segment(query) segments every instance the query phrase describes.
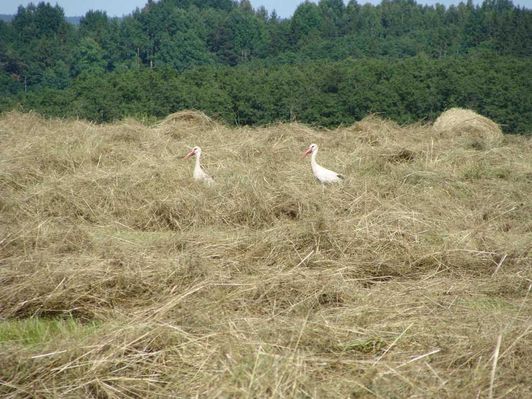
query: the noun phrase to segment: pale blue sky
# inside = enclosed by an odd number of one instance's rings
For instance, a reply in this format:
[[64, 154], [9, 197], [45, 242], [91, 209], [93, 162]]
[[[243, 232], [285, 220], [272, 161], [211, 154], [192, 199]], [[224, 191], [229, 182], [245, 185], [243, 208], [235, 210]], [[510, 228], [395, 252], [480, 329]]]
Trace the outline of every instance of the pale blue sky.
[[[77, 0], [46, 0], [53, 5], [58, 4], [64, 9], [66, 16], [82, 16], [89, 10], [105, 10], [109, 16], [120, 16], [129, 14], [137, 7], [141, 7], [145, 4], [147, 0], [90, 0], [83, 1]], [[304, 0], [250, 0], [255, 9], [263, 4], [270, 13], [274, 8], [280, 17], [288, 17], [292, 15], [298, 4], [302, 3]], [[40, 0], [0, 0], [0, 14], [15, 14], [19, 5], [26, 5], [32, 2], [37, 4]], [[447, 5], [460, 3], [460, 0], [418, 0], [418, 3], [427, 4], [432, 4], [439, 3]], [[513, 0], [514, 5], [524, 6], [528, 8], [532, 8], [532, 0]], [[380, 0], [357, 0], [361, 4], [368, 2], [374, 4], [380, 3]], [[481, 3], [483, 0], [474, 0], [474, 3]]]

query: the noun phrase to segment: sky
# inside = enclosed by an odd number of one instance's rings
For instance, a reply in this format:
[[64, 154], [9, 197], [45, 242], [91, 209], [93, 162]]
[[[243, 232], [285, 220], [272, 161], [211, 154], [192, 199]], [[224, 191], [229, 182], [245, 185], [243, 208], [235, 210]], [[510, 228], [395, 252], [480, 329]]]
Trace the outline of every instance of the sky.
[[[120, 16], [129, 14], [137, 7], [142, 7], [148, 0], [88, 0], [84, 1], [76, 0], [46, 0], [53, 5], [57, 4], [63, 8], [66, 16], [83, 16], [89, 10], [105, 10], [109, 16]], [[296, 8], [304, 0], [250, 0], [254, 8], [263, 6], [270, 12], [275, 9], [277, 13], [280, 17], [286, 18], [291, 16]], [[25, 6], [32, 2], [37, 3], [41, 0], [0, 0], [0, 14], [15, 14], [19, 5]], [[421, 4], [431, 4], [440, 3], [445, 5], [456, 4], [461, 0], [416, 0]], [[532, 8], [532, 0], [512, 0], [515, 5]], [[357, 0], [361, 4], [368, 3], [378, 4], [381, 0]], [[474, 0], [474, 3], [481, 3], [483, 0]]]

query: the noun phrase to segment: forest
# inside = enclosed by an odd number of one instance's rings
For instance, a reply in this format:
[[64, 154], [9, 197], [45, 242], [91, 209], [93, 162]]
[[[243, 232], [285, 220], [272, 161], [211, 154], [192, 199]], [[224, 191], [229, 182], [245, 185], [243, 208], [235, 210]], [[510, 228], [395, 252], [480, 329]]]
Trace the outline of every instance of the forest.
[[495, 120], [508, 133], [532, 134], [532, 10], [515, 6], [510, 0], [486, 0], [478, 6], [471, 1], [448, 7], [420, 5], [413, 0], [385, 0], [376, 5], [330, 0], [302, 3], [291, 18], [285, 19], [262, 7], [255, 10], [248, 0], [148, 0], [144, 7], [122, 18], [110, 18], [103, 11], [94, 10], [81, 17], [79, 25], [69, 23], [61, 7], [43, 2], [20, 7], [11, 21], [0, 21], [0, 112], [15, 109], [23, 111], [33, 110], [48, 116], [83, 118], [97, 122], [109, 122], [129, 116], [151, 121], [183, 109], [197, 109], [231, 125], [263, 125], [284, 121], [296, 121], [327, 127], [350, 124], [372, 113], [403, 123], [432, 120], [444, 110], [456, 106], [472, 109]]

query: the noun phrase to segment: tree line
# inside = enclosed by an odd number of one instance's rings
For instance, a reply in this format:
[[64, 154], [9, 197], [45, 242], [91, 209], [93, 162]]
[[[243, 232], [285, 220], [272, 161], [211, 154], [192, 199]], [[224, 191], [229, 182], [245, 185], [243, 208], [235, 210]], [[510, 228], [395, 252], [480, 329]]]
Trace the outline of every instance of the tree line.
[[507, 0], [486, 0], [479, 6], [470, 1], [451, 7], [419, 5], [413, 0], [384, 0], [378, 5], [360, 4], [355, 1], [329, 0], [302, 3], [291, 18], [283, 19], [263, 8], [253, 9], [248, 0], [149, 0], [144, 7], [123, 18], [109, 18], [103, 11], [88, 11], [77, 26], [67, 23], [62, 8], [43, 2], [20, 7], [11, 22], [0, 21], [0, 111], [14, 108], [33, 109], [48, 115], [81, 117], [103, 122], [127, 116], [160, 117], [183, 108], [196, 108], [234, 124], [261, 124], [294, 119], [326, 126], [350, 123], [372, 112], [403, 122], [432, 118], [451, 105], [474, 109], [496, 120], [509, 132], [532, 132], [531, 98], [532, 11], [517, 7]]

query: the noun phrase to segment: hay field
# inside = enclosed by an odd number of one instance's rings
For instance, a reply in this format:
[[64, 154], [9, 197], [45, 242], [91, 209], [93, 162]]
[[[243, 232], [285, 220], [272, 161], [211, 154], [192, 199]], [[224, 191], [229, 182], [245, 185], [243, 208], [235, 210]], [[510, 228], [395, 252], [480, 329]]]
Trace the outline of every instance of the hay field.
[[[267, 398], [531, 398], [532, 168], [532, 142], [525, 137], [505, 136], [499, 145], [485, 145], [478, 134], [466, 140], [461, 132], [440, 134], [428, 125], [399, 126], [372, 116], [352, 126], [326, 131], [294, 123], [258, 128], [228, 128], [200, 114], [184, 112], [151, 127], [129, 119], [112, 125], [96, 125], [81, 121], [46, 120], [33, 114], [6, 113], [0, 117], [0, 394], [2, 398]], [[347, 176], [344, 184], [322, 188], [311, 176], [309, 160], [299, 158], [311, 141], [320, 144], [318, 162]], [[192, 145], [202, 146], [204, 167], [218, 182], [210, 188], [191, 180], [193, 161], [180, 159]]]

